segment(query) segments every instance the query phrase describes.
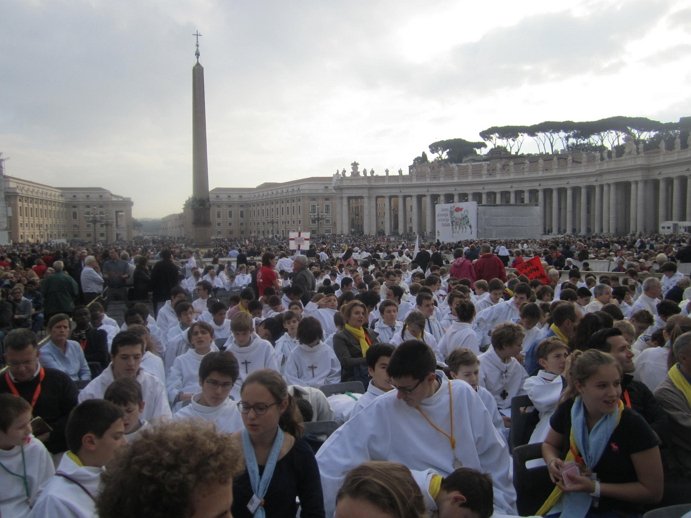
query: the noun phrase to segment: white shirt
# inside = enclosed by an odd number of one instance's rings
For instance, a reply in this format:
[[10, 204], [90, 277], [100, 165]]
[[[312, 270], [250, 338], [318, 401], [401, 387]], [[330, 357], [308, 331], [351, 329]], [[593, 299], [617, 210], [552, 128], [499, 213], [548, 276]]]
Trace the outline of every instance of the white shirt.
[[237, 346], [232, 335], [225, 344], [225, 350], [232, 352], [235, 356], [239, 365], [239, 374], [231, 394], [232, 398], [239, 401], [241, 386], [247, 376], [256, 370], [269, 368], [280, 372], [277, 359], [272, 345], [267, 341], [259, 337], [253, 333], [249, 345], [245, 346]]
[[524, 383], [524, 390], [530, 398], [534, 406], [539, 413], [540, 419], [530, 438], [529, 443], [543, 442], [545, 439], [550, 428], [549, 420], [557, 408], [564, 384], [561, 376], [541, 369], [536, 376], [532, 376], [526, 379]]
[[352, 410], [349, 417], [351, 418], [374, 401], [378, 397], [388, 392], [377, 387], [373, 384], [372, 380], [370, 380], [366, 391], [358, 400]]
[[511, 358], [507, 363], [501, 360], [492, 346], [489, 349], [478, 357], [480, 361], [480, 377], [479, 384], [489, 390], [495, 398], [499, 410], [505, 415], [510, 415], [511, 399], [516, 396], [526, 394], [523, 386], [525, 381], [528, 377], [527, 373], [522, 365], [515, 358]]
[[[172, 414], [167, 398], [164, 385], [153, 375], [140, 368], [136, 378], [141, 386], [143, 398], [145, 405], [141, 417], [148, 422], [157, 418], [170, 418]], [[80, 391], [78, 398], [79, 402], [91, 399], [103, 399], [106, 390], [114, 380], [114, 378], [111, 364], [97, 377], [90, 382], [85, 388]]]
[[459, 348], [467, 348], [474, 352], [476, 355], [480, 355], [480, 340], [475, 331], [471, 323], [467, 323], [454, 321], [448, 329], [438, 344], [439, 354], [444, 362], [450, 353]]
[[634, 379], [643, 383], [654, 393], [657, 388], [666, 378], [669, 370], [668, 365], [668, 360], [670, 349], [668, 345], [661, 347], [650, 347], [640, 352], [634, 359], [635, 370], [634, 373]]
[[284, 371], [284, 376], [288, 384], [294, 385], [309, 386], [317, 388], [323, 385], [341, 382], [341, 365], [332, 348], [320, 341], [316, 346], [309, 346], [301, 343], [288, 355]]
[[29, 497], [28, 502], [23, 480], [18, 477], [8, 475], [4, 470], [0, 470], [0, 515], [15, 518], [22, 518], [30, 515], [30, 504], [34, 503], [39, 489], [55, 472], [54, 465], [50, 454], [42, 443], [31, 435], [29, 442], [23, 446], [25, 463], [22, 459], [22, 447], [16, 446], [9, 450], [0, 450], [0, 462], [10, 471], [24, 476], [28, 479]]
[[300, 341], [296, 338], [293, 338], [286, 332], [276, 341], [275, 350], [281, 373], [284, 373], [285, 365], [290, 354], [298, 345]]
[[482, 345], [487, 345], [491, 342], [490, 337], [493, 330], [497, 325], [506, 322], [517, 323], [520, 318], [520, 311], [514, 303], [513, 298], [506, 301], [502, 301], [495, 305], [481, 311], [477, 314], [474, 324], [474, 328], [480, 339]]
[[65, 453], [60, 461], [57, 470], [58, 474], [63, 473], [83, 486], [84, 490], [76, 483], [56, 474], [42, 487], [32, 511], [32, 517], [41, 518], [47, 517], [56, 518], [91, 518], [97, 515], [94, 499], [98, 495], [101, 478], [104, 469], [99, 467], [79, 466]]
[[378, 336], [378, 342], [381, 343], [390, 344], [395, 336], [400, 334], [402, 330], [403, 324], [401, 321], [396, 320], [393, 326], [388, 325], [384, 321], [380, 319], [375, 324], [374, 329]]
[[189, 404], [183, 407], [174, 414], [174, 420], [189, 419], [202, 419], [214, 423], [219, 431], [225, 433], [233, 433], [240, 430], [244, 427], [241, 416], [235, 401], [228, 399], [216, 407], [206, 406], [199, 403], [200, 394], [193, 396]]

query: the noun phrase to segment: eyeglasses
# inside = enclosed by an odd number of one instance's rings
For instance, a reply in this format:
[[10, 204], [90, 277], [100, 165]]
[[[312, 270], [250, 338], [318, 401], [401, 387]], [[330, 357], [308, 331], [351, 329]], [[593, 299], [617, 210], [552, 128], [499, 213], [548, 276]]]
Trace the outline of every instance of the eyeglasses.
[[262, 403], [258, 403], [254, 405], [250, 405], [241, 401], [237, 403], [239, 411], [243, 414], [249, 414], [250, 410], [254, 410], [256, 416], [264, 415], [268, 410], [271, 407], [280, 403], [276, 402], [270, 404]]
[[227, 389], [231, 388], [234, 384], [233, 382], [222, 382], [212, 379], [207, 379], [203, 382], [215, 388], [218, 388]]
[[400, 387], [396, 385], [390, 380], [389, 379], [389, 384], [395, 389], [405, 394], [410, 394], [416, 390], [424, 380], [425, 379], [420, 379], [416, 384], [411, 387]]

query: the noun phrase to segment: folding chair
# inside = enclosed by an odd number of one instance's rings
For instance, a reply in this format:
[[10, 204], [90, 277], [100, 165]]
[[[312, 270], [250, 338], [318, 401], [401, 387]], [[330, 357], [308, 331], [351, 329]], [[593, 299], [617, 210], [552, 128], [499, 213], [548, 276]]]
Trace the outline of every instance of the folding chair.
[[517, 447], [528, 443], [531, 435], [539, 421], [539, 414], [530, 399], [526, 394], [512, 398], [511, 405], [511, 426], [509, 434], [509, 446], [511, 452]]
[[314, 451], [316, 453], [329, 436], [340, 426], [336, 421], [313, 421], [313, 422], [304, 422], [304, 438]]
[[365, 390], [364, 386], [361, 381], [350, 381], [338, 383], [325, 385], [320, 386], [319, 388], [327, 397], [336, 394], [343, 394], [349, 392], [354, 393], [358, 393], [363, 394]]
[[520, 516], [534, 515], [550, 494], [554, 487], [548, 472], [547, 466], [541, 466], [533, 468], [528, 468], [525, 463], [531, 460], [542, 458], [541, 443], [517, 446], [513, 451], [513, 481], [517, 496], [517, 509]]

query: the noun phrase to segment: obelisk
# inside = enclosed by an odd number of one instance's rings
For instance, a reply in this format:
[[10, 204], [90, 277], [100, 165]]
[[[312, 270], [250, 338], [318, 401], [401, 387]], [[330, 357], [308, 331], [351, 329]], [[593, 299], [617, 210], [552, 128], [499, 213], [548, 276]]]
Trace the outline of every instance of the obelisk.
[[196, 39], [196, 62], [193, 68], [193, 193], [191, 202], [192, 212], [192, 226], [194, 234], [192, 237], [196, 245], [209, 245], [211, 241], [210, 204], [208, 174], [205, 104], [204, 77], [204, 68], [199, 62], [200, 53], [199, 48], [199, 40], [200, 34], [197, 30], [194, 35]]

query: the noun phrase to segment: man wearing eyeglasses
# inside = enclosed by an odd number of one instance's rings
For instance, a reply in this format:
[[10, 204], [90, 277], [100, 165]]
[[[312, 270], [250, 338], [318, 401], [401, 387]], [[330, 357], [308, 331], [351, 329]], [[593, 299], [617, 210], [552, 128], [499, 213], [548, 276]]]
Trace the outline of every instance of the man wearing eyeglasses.
[[213, 422], [216, 426], [217, 430], [226, 433], [233, 433], [243, 429], [243, 422], [235, 402], [229, 398], [230, 393], [239, 374], [239, 366], [236, 358], [230, 351], [211, 352], [205, 355], [200, 364], [199, 371], [199, 381], [202, 391], [191, 398], [189, 405], [183, 407], [175, 413], [174, 419], [202, 419]]
[[10, 331], [4, 341], [7, 369], [0, 377], [0, 393], [11, 393], [21, 397], [31, 404], [34, 417], [41, 417], [53, 430], [37, 435], [51, 453], [56, 454], [66, 451], [67, 447], [64, 434], [66, 422], [70, 412], [77, 404], [78, 391], [74, 382], [63, 372], [55, 369], [42, 367], [39, 362], [37, 337], [31, 330], [22, 328]]
[[[489, 414], [476, 392], [465, 382], [447, 379], [443, 372], [437, 371], [434, 353], [427, 345], [417, 340], [409, 340], [399, 345], [390, 360], [387, 371], [394, 390], [380, 396], [341, 427], [324, 443], [316, 456], [320, 470], [327, 517], [331, 515], [336, 495], [346, 473], [363, 462], [371, 460], [385, 460], [399, 462], [407, 466], [420, 481], [427, 480], [430, 470], [446, 477], [461, 465], [491, 474], [494, 488], [494, 504], [496, 512], [515, 514], [515, 494], [510, 471], [511, 463], [506, 443], [496, 430]], [[430, 508], [434, 509], [434, 491], [423, 486]]]

